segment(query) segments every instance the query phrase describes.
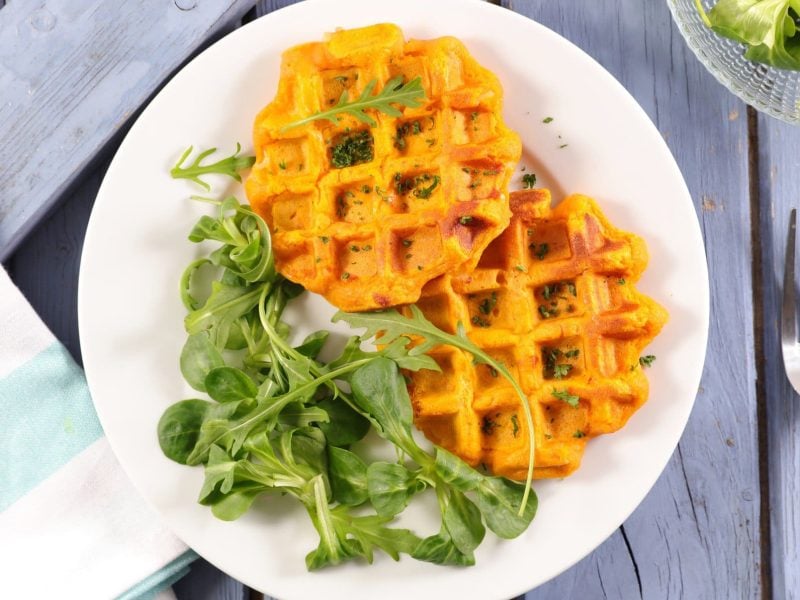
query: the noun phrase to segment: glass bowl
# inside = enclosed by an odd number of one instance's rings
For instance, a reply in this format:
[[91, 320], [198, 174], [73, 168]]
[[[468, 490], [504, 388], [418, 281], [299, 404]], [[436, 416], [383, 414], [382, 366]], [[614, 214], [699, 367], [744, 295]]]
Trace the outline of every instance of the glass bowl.
[[[694, 0], [666, 0], [681, 33], [694, 53], [719, 82], [740, 98], [760, 111], [794, 124], [800, 123], [800, 72], [779, 69], [752, 62], [744, 58], [745, 45], [718, 35], [703, 23]], [[708, 12], [717, 0], [701, 0]]]

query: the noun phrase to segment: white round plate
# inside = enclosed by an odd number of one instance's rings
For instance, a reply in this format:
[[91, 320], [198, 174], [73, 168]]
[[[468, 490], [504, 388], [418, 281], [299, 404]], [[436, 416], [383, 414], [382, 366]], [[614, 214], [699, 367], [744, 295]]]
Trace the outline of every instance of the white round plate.
[[[411, 597], [508, 598], [524, 592], [557, 575], [594, 549], [618, 527], [646, 495], [674, 450], [690, 413], [702, 371], [708, 326], [708, 278], [699, 224], [682, 176], [659, 133], [629, 94], [600, 66], [571, 43], [533, 21], [487, 3], [465, 0], [405, 0], [402, 4], [359, 0], [313, 0], [275, 12], [233, 32], [185, 66], [146, 108], [121, 145], [100, 189], [86, 236], [79, 286], [80, 337], [87, 376], [98, 414], [115, 453], [137, 488], [184, 541], [208, 560], [246, 584], [279, 598], [406, 599]], [[409, 37], [458, 36], [481, 63], [496, 73], [504, 86], [506, 122], [521, 135], [525, 151], [522, 163], [559, 197], [579, 191], [595, 197], [614, 224], [645, 237], [652, 258], [640, 288], [667, 307], [672, 318], [648, 351], [659, 356], [650, 373], [651, 398], [620, 432], [590, 441], [580, 470], [568, 479], [535, 483], [541, 506], [532, 526], [515, 541], [500, 541], [490, 534], [476, 553], [477, 565], [470, 568], [442, 568], [403, 557], [399, 563], [380, 555], [373, 565], [351, 564], [308, 574], [303, 556], [318, 543], [307, 515], [287, 501], [271, 499], [234, 523], [221, 522], [196, 502], [203, 470], [174, 464], [161, 455], [155, 427], [165, 407], [194, 394], [181, 378], [177, 361], [185, 336], [177, 282], [184, 266], [197, 256], [198, 248], [186, 241], [187, 232], [207, 206], [185, 199], [198, 190], [186, 181], [172, 181], [167, 172], [185, 147], [218, 147], [228, 153], [239, 140], [249, 149], [253, 117], [275, 94], [281, 51], [297, 43], [315, 40], [338, 27], [358, 27], [378, 22], [397, 22]], [[292, 313], [299, 329], [326, 328], [332, 308], [316, 296]], [[437, 526], [425, 505], [405, 518], [422, 534], [432, 533]], [[243, 192], [227, 180], [212, 178], [215, 194]]]

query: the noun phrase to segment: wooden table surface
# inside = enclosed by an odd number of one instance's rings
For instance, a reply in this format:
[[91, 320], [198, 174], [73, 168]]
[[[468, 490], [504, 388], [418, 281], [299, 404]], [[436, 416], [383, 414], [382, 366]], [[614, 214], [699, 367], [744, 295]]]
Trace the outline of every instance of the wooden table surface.
[[[594, 598], [800, 598], [800, 512], [796, 508], [800, 475], [800, 431], [796, 398], [783, 374], [778, 337], [779, 297], [788, 210], [800, 195], [797, 176], [800, 159], [800, 129], [757, 114], [717, 83], [690, 52], [671, 19], [665, 0], [503, 0], [503, 6], [543, 23], [587, 51], [628, 89], [655, 123], [676, 158], [691, 191], [705, 240], [712, 295], [710, 335], [704, 374], [693, 412], [678, 448], [654, 488], [630, 518], [594, 552], [559, 577], [525, 595], [531, 599]], [[13, 278], [51, 329], [80, 361], [76, 311], [76, 293], [81, 246], [92, 204], [115, 144], [90, 167], [75, 174], [76, 182], [57, 209], [33, 231], [4, 264]], [[260, 596], [200, 560], [176, 587], [178, 598], [217, 600]], [[262, 1], [243, 18], [248, 21], [292, 2]], [[547, 57], [525, 57], [530, 69]]]

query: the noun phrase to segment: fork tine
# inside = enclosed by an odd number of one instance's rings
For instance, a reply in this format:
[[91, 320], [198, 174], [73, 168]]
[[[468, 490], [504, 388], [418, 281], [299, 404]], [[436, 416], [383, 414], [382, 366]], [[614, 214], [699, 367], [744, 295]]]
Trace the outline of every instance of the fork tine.
[[792, 209], [790, 216], [786, 250], [781, 319], [781, 338], [782, 346], [793, 345], [798, 341], [795, 270], [796, 240], [796, 209]]

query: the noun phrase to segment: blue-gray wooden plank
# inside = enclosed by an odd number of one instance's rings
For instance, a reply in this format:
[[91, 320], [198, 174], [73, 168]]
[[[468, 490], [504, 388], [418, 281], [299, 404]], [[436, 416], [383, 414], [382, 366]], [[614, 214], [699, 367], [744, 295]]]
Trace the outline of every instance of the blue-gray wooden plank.
[[791, 208], [800, 208], [800, 191], [797, 184], [800, 171], [800, 128], [761, 116], [758, 129], [760, 144], [759, 164], [760, 236], [762, 257], [763, 323], [763, 387], [767, 425], [768, 467], [773, 598], [800, 598], [800, 511], [797, 506], [800, 495], [800, 397], [794, 392], [786, 378], [781, 359], [779, 318], [788, 216]]
[[22, 1], [9, 3], [0, 13], [0, 195], [0, 261], [6, 258], [25, 235], [55, 203], [109, 141], [117, 135], [131, 117], [173, 71], [216, 32], [238, 19], [254, 4], [254, 0], [220, 0], [216, 2], [143, 0], [135, 3], [122, 0], [45, 0], [34, 3]]
[[[746, 110], [743, 104], [715, 82], [688, 49], [671, 21], [665, 1], [597, 0], [590, 3], [537, 0], [506, 0], [506, 5], [545, 24], [582, 47], [620, 80], [650, 115], [671, 148], [693, 194], [706, 241], [712, 293], [712, 319], [706, 367], [697, 402], [677, 452], [648, 497], [615, 535], [576, 567], [528, 595], [532, 599], [575, 597], [646, 598], [752, 598], [760, 596], [759, 484], [753, 340]], [[528, 57], [529, 69], [542, 57]]]
[[199, 559], [191, 565], [190, 572], [172, 587], [178, 600], [254, 600], [251, 596], [250, 590], [203, 559]]

